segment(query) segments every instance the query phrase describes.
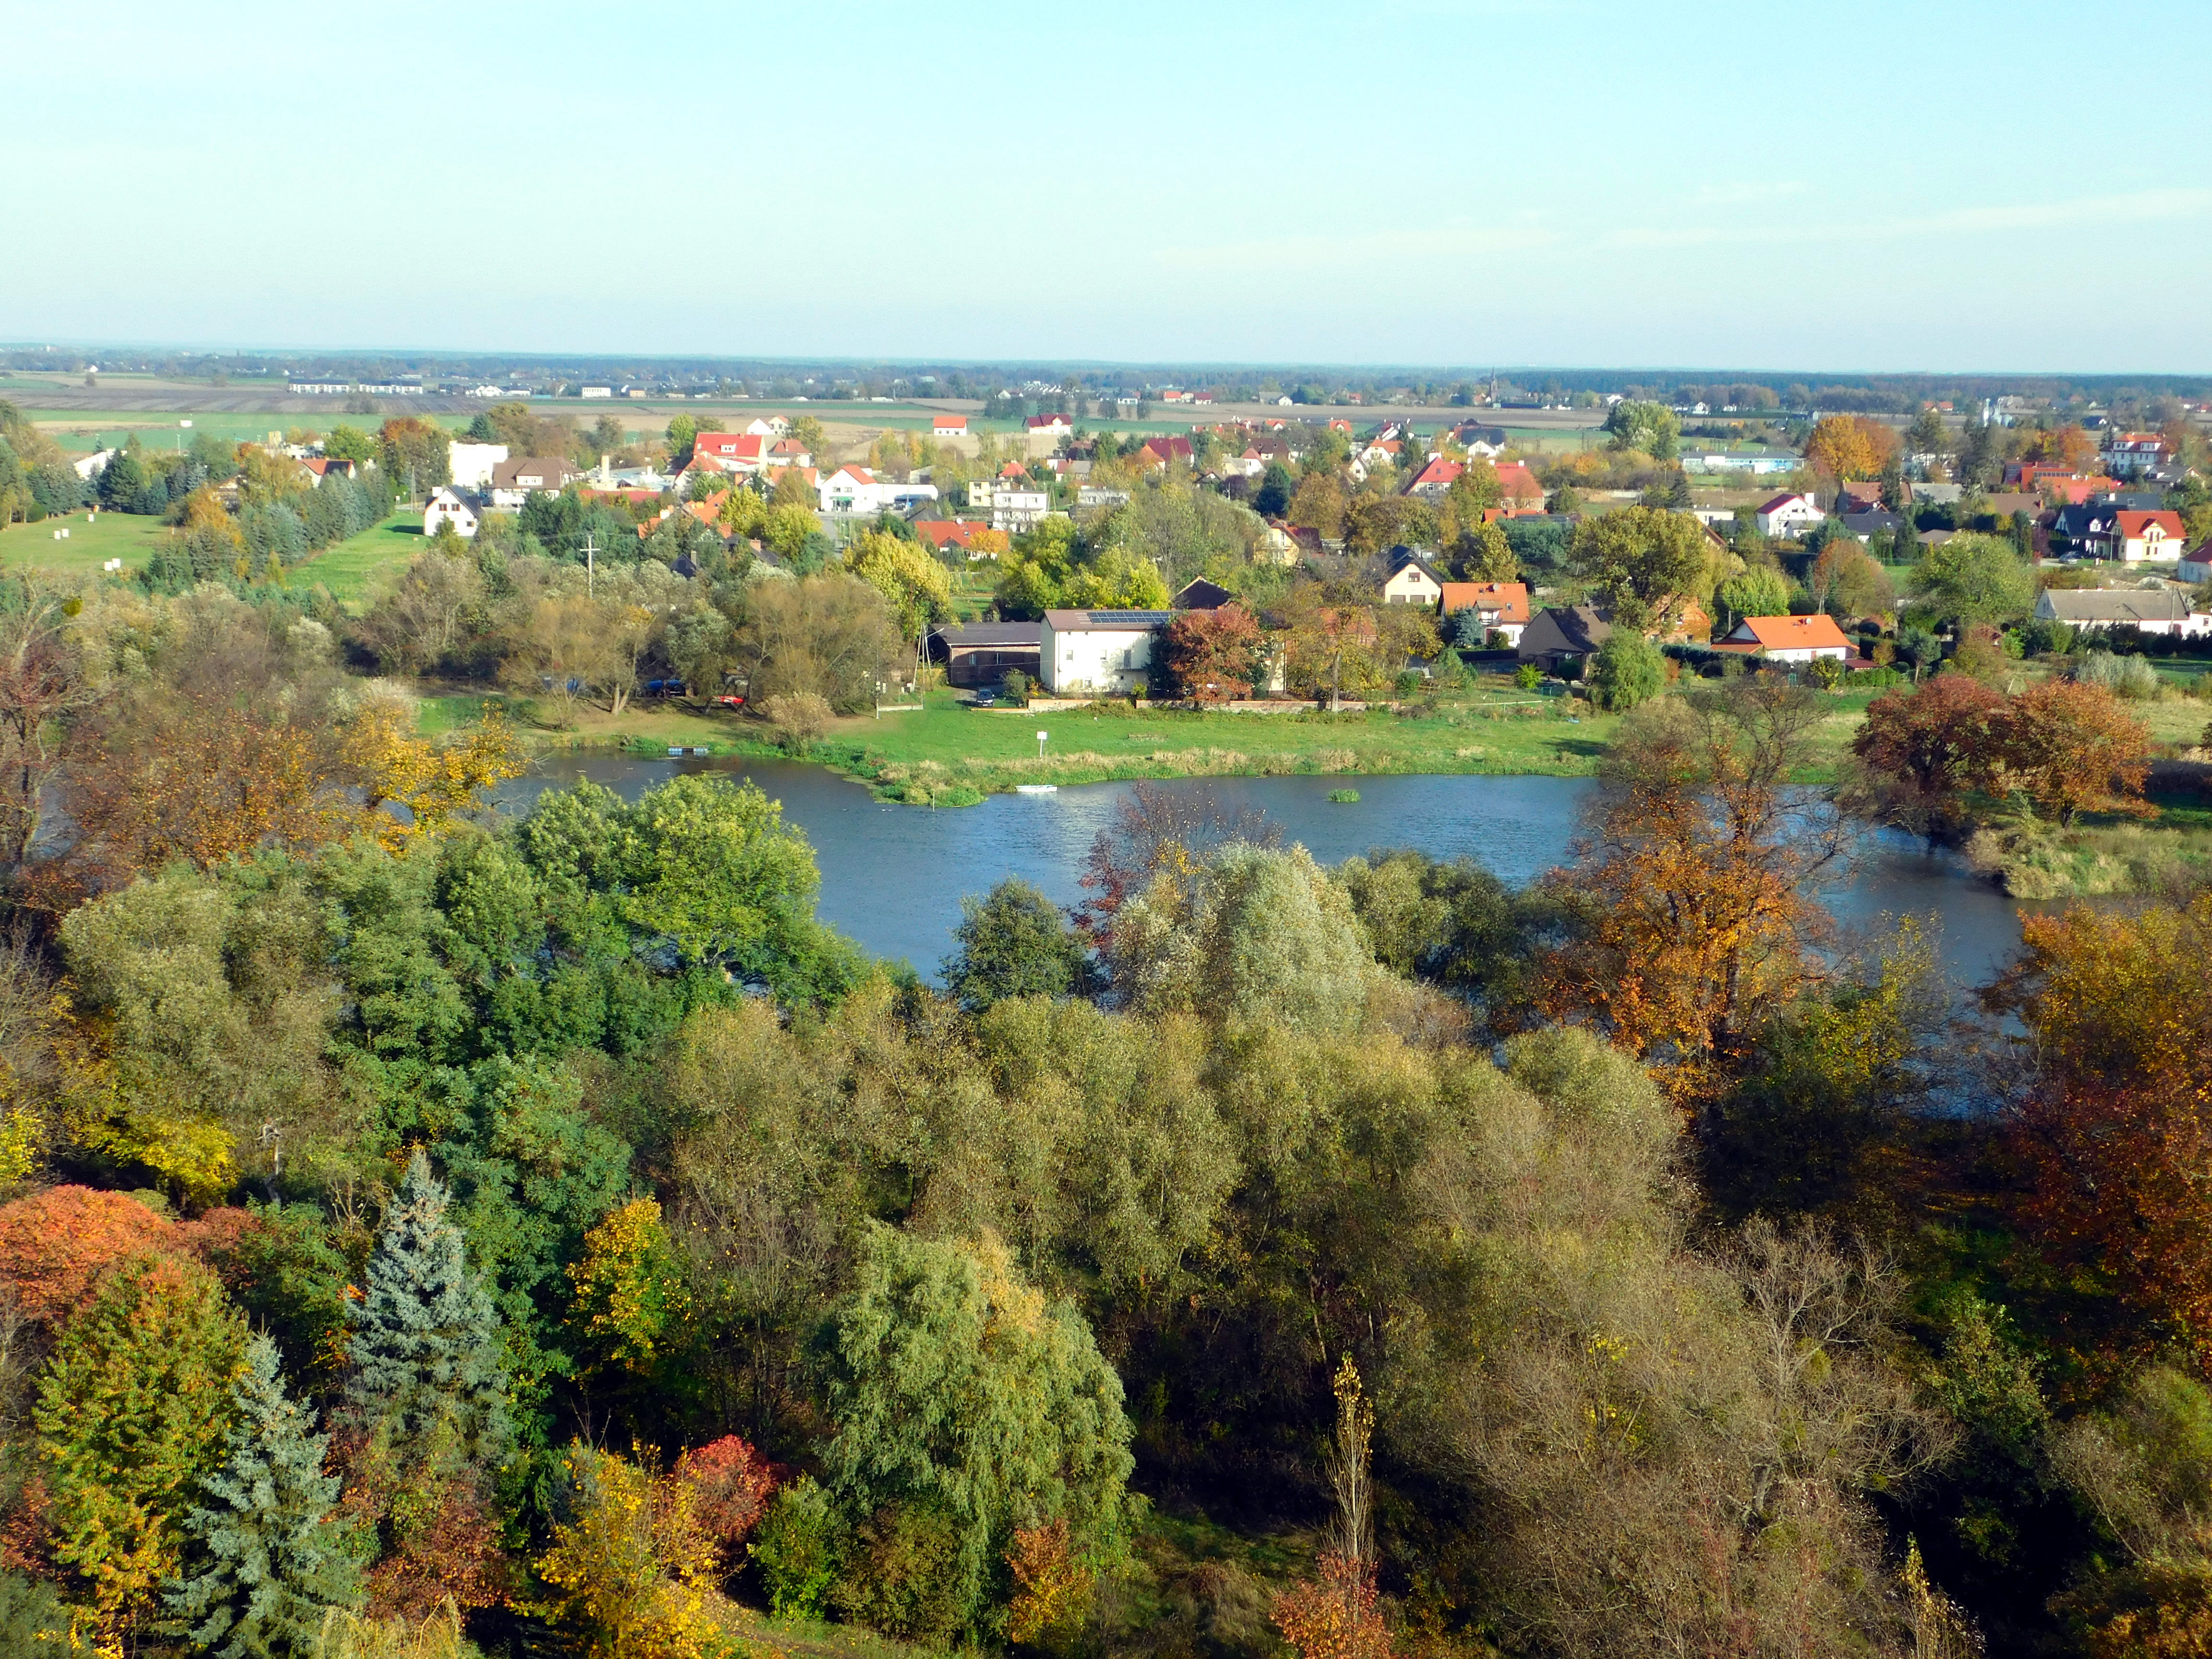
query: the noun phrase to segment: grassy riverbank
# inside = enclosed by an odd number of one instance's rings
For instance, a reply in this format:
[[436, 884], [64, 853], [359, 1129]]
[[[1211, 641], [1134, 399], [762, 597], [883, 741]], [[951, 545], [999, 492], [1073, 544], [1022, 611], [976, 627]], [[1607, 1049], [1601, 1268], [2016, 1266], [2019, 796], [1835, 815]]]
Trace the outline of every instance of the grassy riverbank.
[[[1493, 676], [1469, 689], [1401, 707], [1331, 714], [1321, 709], [1267, 714], [1131, 707], [1124, 702], [1051, 713], [1018, 709], [977, 709], [942, 690], [926, 694], [921, 708], [838, 720], [805, 758], [869, 784], [885, 799], [942, 805], [969, 803], [1024, 783], [1073, 784], [1125, 779], [1243, 775], [1441, 774], [1590, 775], [1619, 723], [1581, 700], [1537, 696]], [[584, 704], [563, 710], [490, 699], [514, 718], [536, 748], [664, 753], [672, 746], [763, 757], [781, 754], [762, 723], [740, 715], [670, 702], [633, 703], [618, 716]], [[1839, 694], [1817, 738], [1818, 763], [1802, 781], [1828, 781], [1869, 697], [1869, 694]], [[486, 696], [457, 692], [425, 700], [425, 728], [445, 731], [477, 718]]]

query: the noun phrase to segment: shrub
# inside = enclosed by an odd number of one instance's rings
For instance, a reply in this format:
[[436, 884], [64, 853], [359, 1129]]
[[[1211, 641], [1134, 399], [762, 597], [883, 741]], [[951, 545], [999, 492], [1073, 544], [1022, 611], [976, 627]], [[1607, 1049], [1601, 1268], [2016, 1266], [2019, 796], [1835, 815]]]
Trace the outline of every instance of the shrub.
[[1658, 694], [1664, 682], [1663, 660], [1657, 647], [1631, 629], [1616, 629], [1590, 659], [1588, 679], [1591, 695], [1599, 706], [1613, 712], [1625, 713]]
[[2075, 668], [2073, 678], [2084, 684], [2095, 685], [2124, 697], [2139, 700], [2156, 699], [2162, 685], [2157, 672], [2145, 658], [2135, 655], [2119, 655], [2102, 649], [2090, 651]]
[[757, 1536], [747, 1553], [759, 1570], [775, 1618], [810, 1618], [818, 1615], [836, 1575], [837, 1528], [826, 1492], [808, 1475], [779, 1490], [762, 1516]]
[[1525, 663], [1519, 665], [1515, 672], [1514, 679], [1517, 688], [1523, 690], [1534, 690], [1540, 684], [1543, 678], [1541, 671], [1534, 663]]
[[572, 1487], [569, 1518], [556, 1527], [550, 1546], [538, 1561], [538, 1572], [552, 1590], [542, 1609], [556, 1626], [584, 1639], [593, 1659], [688, 1659], [704, 1651], [715, 1630], [705, 1610], [702, 1586], [711, 1573], [714, 1553], [696, 1525], [694, 1486], [672, 1477], [656, 1478], [641, 1464], [577, 1444], [565, 1458]]
[[827, 699], [813, 693], [798, 692], [772, 696], [763, 702], [762, 713], [775, 730], [780, 744], [793, 755], [802, 755], [826, 732], [834, 712]]
[[1025, 704], [1030, 694], [1030, 685], [1027, 676], [1019, 670], [1009, 670], [1003, 677], [1002, 686], [1005, 697]]
[[715, 1550], [726, 1570], [732, 1570], [744, 1553], [739, 1546], [761, 1516], [774, 1488], [774, 1479], [749, 1442], [732, 1434], [685, 1452], [679, 1459], [674, 1472], [675, 1480], [690, 1489], [690, 1506], [697, 1533]]
[[858, 1526], [830, 1599], [843, 1617], [902, 1640], [944, 1645], [950, 1642], [967, 1612], [960, 1561], [962, 1537], [952, 1519], [933, 1508], [894, 1504]]
[[[845, 1515], [864, 1518], [856, 1531], [874, 1573], [925, 1570], [949, 1598], [951, 1629], [992, 1631], [994, 1582], [1016, 1524], [1066, 1515], [1083, 1554], [1113, 1554], [1124, 1546], [1130, 1428], [1121, 1407], [1121, 1385], [1073, 1305], [1048, 1300], [1018, 1278], [1006, 1248], [988, 1234], [975, 1246], [919, 1238], [877, 1225], [860, 1243], [853, 1289], [826, 1334], [829, 1407], [839, 1430], [823, 1454], [832, 1491]], [[934, 1588], [925, 1599], [896, 1604], [896, 1616], [923, 1624], [937, 1618]]]

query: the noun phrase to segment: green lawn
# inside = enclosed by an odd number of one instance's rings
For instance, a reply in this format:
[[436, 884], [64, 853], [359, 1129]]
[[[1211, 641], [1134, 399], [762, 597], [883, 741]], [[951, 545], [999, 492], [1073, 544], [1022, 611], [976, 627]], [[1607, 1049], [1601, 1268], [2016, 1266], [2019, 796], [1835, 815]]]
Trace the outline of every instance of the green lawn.
[[386, 521], [301, 562], [290, 574], [295, 584], [323, 585], [340, 604], [350, 608], [372, 603], [411, 558], [425, 548], [420, 509], [402, 508]]
[[[97, 571], [106, 560], [120, 556], [130, 571], [144, 564], [165, 527], [158, 517], [104, 512], [94, 517], [82, 510], [64, 519], [51, 518], [36, 524], [12, 526], [0, 531], [0, 562], [9, 570], [42, 568], [70, 575]], [[70, 532], [66, 539], [57, 539], [54, 532], [64, 527]]]
[[[50, 519], [35, 525], [16, 525], [0, 532], [0, 567], [9, 570], [39, 568], [71, 575], [97, 571], [107, 558], [123, 557], [126, 573], [135, 573], [146, 563], [167, 527], [155, 517], [104, 512], [95, 517], [82, 510], [64, 520]], [[374, 600], [384, 580], [423, 548], [419, 514], [404, 509], [386, 523], [304, 561], [291, 575], [295, 583], [325, 585], [340, 603], [354, 606]], [[56, 539], [53, 531], [65, 526], [70, 532], [66, 539]]]

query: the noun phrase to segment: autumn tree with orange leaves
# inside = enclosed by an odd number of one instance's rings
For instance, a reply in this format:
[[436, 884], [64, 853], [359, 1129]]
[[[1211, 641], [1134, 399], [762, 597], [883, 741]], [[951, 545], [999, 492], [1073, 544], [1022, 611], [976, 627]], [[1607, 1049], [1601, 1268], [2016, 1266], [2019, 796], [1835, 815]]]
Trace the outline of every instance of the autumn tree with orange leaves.
[[1899, 446], [1896, 433], [1887, 426], [1859, 415], [1826, 416], [1817, 422], [1806, 446], [1806, 462], [1825, 475], [1841, 482], [1875, 477]]
[[1577, 863], [1547, 883], [1565, 908], [1585, 918], [1576, 936], [1545, 954], [1538, 1003], [1554, 1019], [1589, 1023], [1657, 1069], [1674, 1098], [1686, 1104], [1711, 1099], [1744, 1055], [1765, 1018], [1790, 1002], [1818, 973], [1815, 950], [1828, 926], [1812, 890], [1843, 852], [1839, 821], [1829, 804], [1789, 787], [1823, 713], [1820, 696], [1768, 674], [1645, 704], [1626, 720], [1603, 763]]
[[2141, 798], [2149, 762], [2150, 729], [2108, 690], [2082, 682], [2051, 678], [2011, 697], [1993, 723], [1993, 768], [1999, 787], [2024, 794], [2036, 810], [2069, 826], [2083, 810], [2147, 817], [2152, 811]]
[[1870, 704], [1850, 747], [1859, 769], [1847, 784], [1843, 798], [1856, 811], [1925, 838], [1931, 847], [1959, 832], [1966, 823], [1966, 793], [1985, 781], [1994, 746], [1993, 732], [2007, 710], [2003, 694], [1962, 672], [1941, 674], [1911, 690], [1888, 690]]
[[2164, 1340], [2184, 1341], [2212, 1362], [2212, 1190], [2203, 1175], [2212, 1165], [2212, 1000], [2204, 994], [2204, 963], [2212, 958], [2212, 895], [2199, 896], [2186, 909], [2157, 906], [2131, 917], [2075, 908], [2059, 916], [2027, 916], [2022, 927], [2027, 953], [1991, 994], [1996, 1008], [2018, 1014], [2034, 1040], [2039, 1075], [2014, 1113], [2014, 1141], [2030, 1176], [2021, 1216], [2030, 1234], [2055, 1261], [2106, 1291], [2133, 1316], [2122, 1329], [2071, 1332], [2077, 1347], [2150, 1352]]

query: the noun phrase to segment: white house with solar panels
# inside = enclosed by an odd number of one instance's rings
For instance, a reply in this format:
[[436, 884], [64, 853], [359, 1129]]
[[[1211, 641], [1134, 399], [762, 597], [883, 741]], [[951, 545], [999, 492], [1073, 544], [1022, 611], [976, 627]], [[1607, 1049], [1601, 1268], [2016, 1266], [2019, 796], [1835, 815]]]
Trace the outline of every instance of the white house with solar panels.
[[1042, 687], [1054, 696], [1129, 695], [1149, 682], [1155, 639], [1177, 614], [1166, 610], [1049, 610], [1044, 615], [1040, 640], [1040, 678]]

